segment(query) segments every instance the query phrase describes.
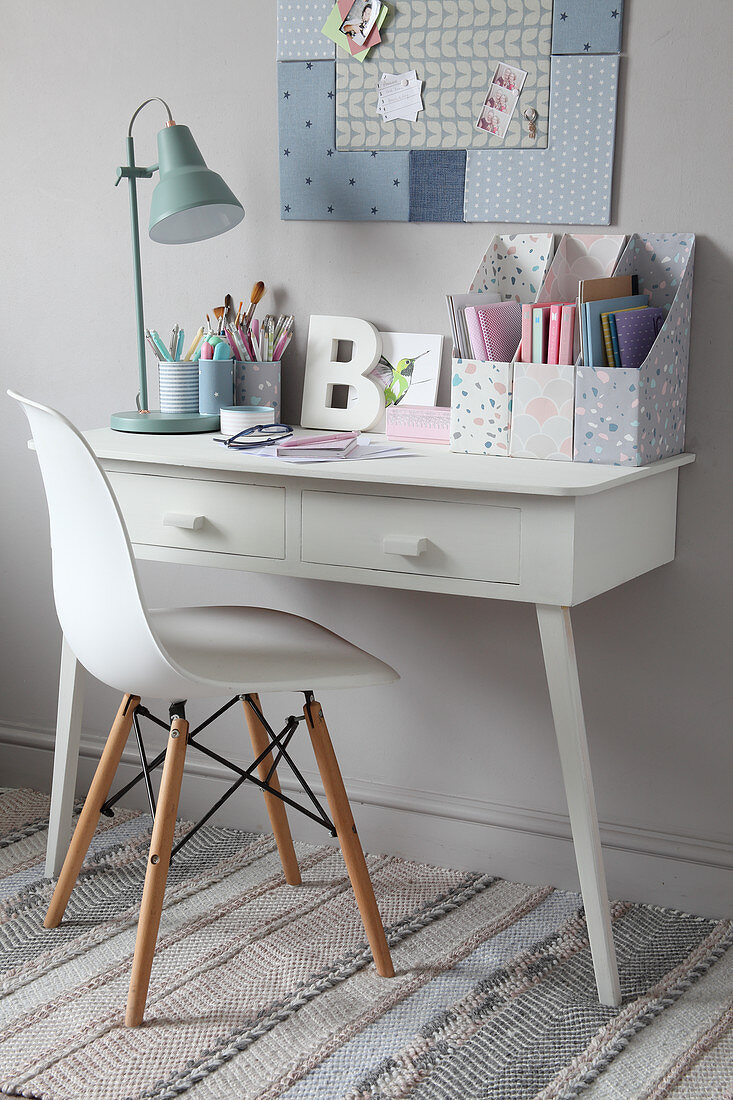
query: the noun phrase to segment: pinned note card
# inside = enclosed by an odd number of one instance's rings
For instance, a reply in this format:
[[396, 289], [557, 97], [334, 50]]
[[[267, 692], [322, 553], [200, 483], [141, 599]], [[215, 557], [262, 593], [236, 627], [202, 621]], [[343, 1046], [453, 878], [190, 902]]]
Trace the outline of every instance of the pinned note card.
[[387, 123], [398, 119], [415, 122], [423, 106], [421, 90], [422, 82], [418, 79], [415, 69], [400, 73], [383, 72], [379, 81], [378, 92], [377, 110]]

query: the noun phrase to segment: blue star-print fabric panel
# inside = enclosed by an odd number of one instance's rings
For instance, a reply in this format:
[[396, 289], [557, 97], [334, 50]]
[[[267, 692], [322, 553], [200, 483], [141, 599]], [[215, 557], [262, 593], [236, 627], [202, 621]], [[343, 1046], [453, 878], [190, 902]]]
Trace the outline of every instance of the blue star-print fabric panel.
[[437, 151], [412, 150], [410, 154], [409, 193], [409, 220], [413, 222], [463, 222], [463, 215], [466, 159], [466, 150], [447, 150]]
[[278, 0], [277, 21], [277, 60], [305, 60], [330, 59], [335, 57], [335, 44], [320, 32], [333, 6], [334, 0]]
[[468, 150], [466, 167], [465, 220], [528, 223], [548, 223], [586, 225], [609, 224], [612, 180], [619, 60], [619, 56], [554, 56], [552, 60], [550, 130], [547, 149], [494, 151]]
[[278, 62], [280, 196], [282, 220], [338, 220], [409, 221], [409, 152], [337, 152], [335, 142], [335, 61]]
[[552, 54], [618, 54], [621, 49], [623, 14], [623, 0], [555, 0], [553, 18]]

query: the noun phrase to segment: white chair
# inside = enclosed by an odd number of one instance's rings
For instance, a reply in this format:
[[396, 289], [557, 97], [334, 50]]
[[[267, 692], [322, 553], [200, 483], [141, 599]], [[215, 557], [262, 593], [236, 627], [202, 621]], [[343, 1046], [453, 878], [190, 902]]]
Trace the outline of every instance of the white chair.
[[[262, 788], [287, 882], [296, 886], [301, 880], [284, 804], [304, 809], [281, 792], [276, 767], [282, 757], [289, 762], [287, 743], [300, 722], [307, 724], [333, 823], [305, 784], [317, 813], [303, 809], [337, 834], [377, 969], [382, 976], [393, 976], [392, 963], [372, 885], [320, 703], [314, 700], [314, 690], [374, 685], [399, 679], [394, 669], [312, 621], [274, 610], [239, 606], [148, 609], [143, 602], [129, 537], [112, 488], [86, 441], [70, 422], [56, 411], [8, 390], [22, 406], [30, 424], [41, 469], [49, 510], [55, 604], [65, 639], [82, 665], [100, 680], [124, 694], [78, 822], [44, 922], [48, 929], [59, 926], [103, 808], [108, 813], [108, 794], [134, 722], [145, 780], [154, 820], [140, 912], [125, 1021], [128, 1027], [142, 1023], [171, 855], [187, 743], [215, 756], [192, 739], [212, 718], [190, 733], [183, 702], [228, 693], [242, 700], [256, 758], [249, 769], [241, 769], [232, 791], [246, 778]], [[170, 710], [166, 751], [148, 764], [140, 738], [139, 715], [152, 716], [141, 703], [141, 697], [166, 700]], [[305, 692], [303, 718], [290, 717], [284, 729], [276, 735], [263, 717], [257, 692], [295, 691]], [[149, 772], [165, 758], [156, 808]]]

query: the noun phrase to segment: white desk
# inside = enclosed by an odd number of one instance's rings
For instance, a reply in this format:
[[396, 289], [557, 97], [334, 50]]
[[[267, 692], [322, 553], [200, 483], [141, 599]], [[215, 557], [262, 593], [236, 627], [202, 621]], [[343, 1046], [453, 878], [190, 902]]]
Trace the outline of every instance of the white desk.
[[[417, 457], [323, 464], [293, 465], [231, 452], [214, 444], [210, 436], [144, 436], [99, 429], [86, 434], [116, 491], [138, 558], [535, 603], [600, 1000], [609, 1005], [621, 1001], [569, 608], [674, 559], [678, 470], [695, 458], [685, 454], [641, 469], [459, 455], [429, 444], [414, 447]], [[68, 842], [83, 708], [83, 679], [72, 652], [63, 647], [46, 874], [58, 873]]]

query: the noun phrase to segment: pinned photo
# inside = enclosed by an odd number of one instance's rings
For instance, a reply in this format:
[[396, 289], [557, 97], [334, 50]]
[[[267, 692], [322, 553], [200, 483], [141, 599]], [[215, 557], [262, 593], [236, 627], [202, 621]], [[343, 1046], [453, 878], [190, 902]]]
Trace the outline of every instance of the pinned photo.
[[527, 72], [504, 63], [497, 64], [497, 66], [492, 79], [492, 83], [504, 89], [517, 97], [520, 93], [527, 76]]
[[492, 84], [490, 88], [488, 97], [485, 103], [491, 108], [499, 112], [511, 115], [516, 103], [516, 96], [496, 85]]
[[357, 0], [350, 8], [341, 25], [340, 29], [352, 43], [362, 48], [375, 25], [381, 6], [381, 0]]
[[501, 137], [505, 135], [511, 116], [507, 114], [503, 114], [497, 111], [485, 104], [479, 117], [476, 124], [477, 127], [493, 135]]

